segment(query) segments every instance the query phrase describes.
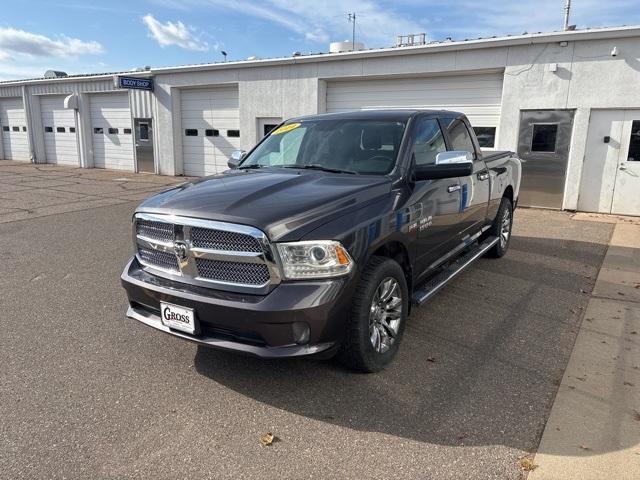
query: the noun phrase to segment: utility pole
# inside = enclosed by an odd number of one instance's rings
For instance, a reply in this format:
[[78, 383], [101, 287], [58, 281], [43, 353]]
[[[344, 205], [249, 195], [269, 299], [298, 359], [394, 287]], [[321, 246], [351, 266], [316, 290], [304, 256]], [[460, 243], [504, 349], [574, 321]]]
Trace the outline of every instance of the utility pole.
[[348, 16], [348, 21], [352, 23], [353, 24], [352, 29], [352, 51], [355, 51], [355, 40], [356, 20], [356, 14], [355, 12], [353, 13], [349, 13]]

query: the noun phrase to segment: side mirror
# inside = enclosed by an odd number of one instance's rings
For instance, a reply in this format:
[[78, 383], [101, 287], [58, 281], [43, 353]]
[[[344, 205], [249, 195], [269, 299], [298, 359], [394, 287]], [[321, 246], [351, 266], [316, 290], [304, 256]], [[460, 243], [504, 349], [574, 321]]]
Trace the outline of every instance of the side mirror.
[[463, 177], [472, 175], [473, 169], [473, 156], [470, 152], [462, 151], [449, 151], [436, 154], [436, 164], [420, 165], [416, 165], [414, 176], [416, 180], [429, 180], [447, 178]]
[[237, 169], [244, 157], [246, 156], [247, 152], [243, 150], [236, 150], [234, 151], [233, 151], [230, 158], [227, 163], [228, 167], [232, 169]]
[[436, 165], [460, 164], [469, 163], [473, 163], [473, 153], [466, 151], [447, 151], [438, 153], [436, 157]]

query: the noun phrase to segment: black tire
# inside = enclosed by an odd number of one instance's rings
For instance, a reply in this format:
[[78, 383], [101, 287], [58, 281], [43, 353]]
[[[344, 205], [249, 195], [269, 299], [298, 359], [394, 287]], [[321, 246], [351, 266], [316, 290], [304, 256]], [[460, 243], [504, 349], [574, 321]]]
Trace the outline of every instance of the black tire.
[[[513, 208], [510, 199], [503, 196], [499, 209], [491, 227], [487, 234], [490, 236], [494, 236], [499, 238], [498, 243], [487, 252], [487, 256], [495, 258], [501, 258], [506, 254], [510, 241], [513, 222]], [[504, 236], [505, 219], [508, 219], [508, 228], [506, 232], [506, 240]]]
[[[395, 261], [389, 258], [373, 256], [364, 269], [354, 295], [344, 341], [341, 345], [337, 357], [340, 362], [350, 368], [361, 372], [370, 373], [381, 371], [392, 361], [398, 350], [404, 331], [408, 314], [409, 300], [409, 294], [404, 272], [401, 266]], [[400, 302], [397, 301], [397, 297], [390, 298], [386, 306], [399, 305], [399, 312], [396, 306], [393, 312], [394, 317], [399, 315], [399, 323], [394, 337], [389, 333], [395, 330], [383, 328], [381, 323], [373, 320], [376, 314], [373, 309], [374, 298], [378, 298], [376, 294], [381, 287], [384, 291], [384, 285], [391, 285], [396, 293], [399, 288]], [[386, 345], [387, 349], [383, 350], [382, 336], [379, 332], [384, 330], [393, 341], [390, 345]], [[377, 337], [380, 342], [379, 347], [374, 347], [372, 338], [377, 334], [372, 332], [374, 328], [378, 329]], [[382, 308], [376, 311], [383, 317], [388, 309]], [[388, 282], [392, 278], [396, 283]], [[387, 321], [387, 326], [392, 323]]]

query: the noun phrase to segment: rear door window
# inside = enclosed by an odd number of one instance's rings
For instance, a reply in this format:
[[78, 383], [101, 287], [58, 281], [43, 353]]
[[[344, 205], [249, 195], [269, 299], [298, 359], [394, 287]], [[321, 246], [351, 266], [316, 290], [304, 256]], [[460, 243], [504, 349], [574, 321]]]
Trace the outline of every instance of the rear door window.
[[452, 150], [457, 151], [463, 151], [470, 152], [475, 155], [475, 150], [472, 138], [464, 122], [459, 119], [455, 119], [449, 124], [448, 130], [449, 138], [452, 145]]
[[420, 120], [416, 128], [416, 132], [413, 145], [412, 150], [416, 165], [430, 165], [435, 164], [437, 154], [446, 151], [446, 147], [443, 135], [438, 122], [436, 119], [425, 118]]

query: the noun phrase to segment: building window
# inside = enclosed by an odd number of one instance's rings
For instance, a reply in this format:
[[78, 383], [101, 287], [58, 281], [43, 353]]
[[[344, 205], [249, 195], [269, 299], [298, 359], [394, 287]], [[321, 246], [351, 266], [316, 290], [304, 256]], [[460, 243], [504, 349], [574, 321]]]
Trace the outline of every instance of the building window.
[[219, 136], [219, 130], [215, 129], [206, 129], [205, 131], [205, 135], [208, 136], [212, 136], [216, 137]]
[[264, 124], [263, 127], [263, 136], [267, 136], [270, 132], [278, 126], [277, 124]]
[[118, 128], [115, 128], [112, 127], [108, 128], [108, 133], [111, 134], [118, 134], [119, 132]]
[[27, 127], [25, 126], [23, 126], [22, 129], [23, 132], [26, 132], [27, 131]]
[[65, 127], [56, 127], [56, 132], [61, 133], [65, 133], [66, 130]]
[[18, 126], [13, 126], [12, 129], [14, 132], [19, 132], [19, 130], [20, 130]]
[[632, 123], [632, 129], [630, 139], [629, 150], [628, 154], [627, 161], [640, 161], [640, 120], [634, 120]]
[[2, 129], [3, 131], [7, 132], [11, 131], [10, 130], [9, 126], [3, 126]]
[[556, 149], [556, 143], [558, 128], [558, 124], [533, 124], [533, 130], [531, 148], [531, 152], [553, 153]]
[[240, 137], [240, 131], [238, 130], [227, 130], [227, 137]]
[[94, 130], [94, 134], [103, 134], [103, 128], [99, 127], [95, 127]]
[[188, 136], [198, 136], [198, 130], [196, 129], [185, 129], [185, 135]]
[[149, 124], [145, 122], [141, 122], [140, 124], [139, 122], [139, 140], [148, 141], [149, 141]]
[[493, 148], [495, 145], [496, 127], [473, 127], [477, 137], [480, 148]]
[[130, 134], [132, 133], [132, 129], [130, 128], [124, 128], [123, 131], [124, 134]]
[[76, 132], [76, 128], [74, 127], [69, 127], [69, 131], [70, 133], [74, 133]]
[[53, 132], [53, 127], [49, 126], [45, 126], [44, 129], [45, 132], [49, 133]]

